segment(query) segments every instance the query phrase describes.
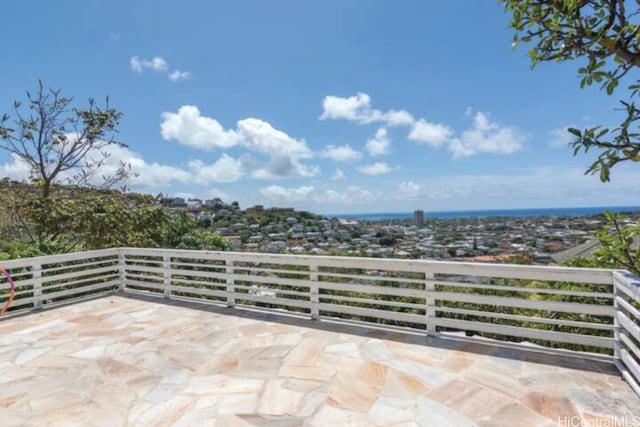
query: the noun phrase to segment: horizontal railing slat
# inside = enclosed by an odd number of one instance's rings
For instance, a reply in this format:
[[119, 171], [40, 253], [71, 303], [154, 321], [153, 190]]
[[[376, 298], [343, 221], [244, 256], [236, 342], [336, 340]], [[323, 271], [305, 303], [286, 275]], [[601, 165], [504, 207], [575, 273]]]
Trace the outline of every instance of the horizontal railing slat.
[[541, 330], [514, 326], [477, 322], [437, 317], [431, 320], [438, 326], [482, 332], [517, 337], [583, 345], [612, 349], [614, 348], [615, 339], [611, 338], [585, 335], [553, 331]]
[[622, 342], [631, 353], [631, 354], [635, 356], [636, 359], [640, 360], [640, 347], [633, 342], [631, 338], [629, 338], [625, 332], [621, 332], [620, 334], [620, 338]]
[[437, 306], [433, 308], [437, 312], [453, 314], [469, 315], [479, 317], [493, 318], [525, 322], [549, 324], [559, 326], [576, 327], [590, 329], [606, 330], [613, 331], [616, 327], [611, 324], [604, 324], [588, 322], [574, 321], [560, 319], [539, 317], [535, 316], [527, 316], [485, 311], [467, 309], [463, 309], [443, 306]]
[[81, 294], [92, 291], [102, 289], [108, 287], [117, 287], [119, 283], [118, 279], [113, 281], [94, 284], [61, 291], [53, 292], [45, 294], [41, 297], [45, 300], [50, 300], [66, 296]]
[[592, 297], [613, 299], [613, 294], [611, 291], [607, 292], [594, 292], [567, 290], [554, 288], [532, 287], [528, 287], [505, 285], [498, 285], [474, 283], [463, 282], [445, 281], [429, 280], [425, 282], [430, 285], [441, 286], [445, 286], [459, 288], [465, 288], [482, 289], [495, 290], [507, 292], [512, 292], [533, 293], [571, 296]]
[[269, 304], [287, 306], [311, 309], [311, 303], [307, 301], [279, 298], [266, 297], [262, 297], [257, 295], [249, 294], [235, 294], [236, 301], [239, 305], [243, 304], [237, 301], [240, 300], [244, 300]]
[[640, 310], [637, 309], [630, 304], [625, 300], [623, 298], [617, 297], [616, 296], [616, 301], [618, 304], [620, 306], [630, 314], [636, 319], [640, 320]]
[[433, 295], [436, 300], [443, 301], [473, 303], [487, 305], [530, 309], [571, 313], [580, 313], [605, 316], [613, 316], [613, 306], [565, 302], [534, 300], [511, 297], [505, 297], [481, 295], [464, 293], [442, 292], [437, 292]]
[[425, 290], [409, 288], [397, 288], [384, 286], [368, 285], [348, 283], [322, 282], [317, 282], [319, 290], [333, 290], [351, 292], [375, 294], [388, 295], [406, 297], [413, 297], [424, 298], [426, 295]]
[[633, 337], [640, 342], [640, 326], [634, 322], [622, 312], [618, 310], [617, 316], [619, 324]]
[[177, 285], [172, 285], [171, 288], [172, 293], [175, 292], [180, 292], [187, 293], [195, 295], [204, 296], [218, 297], [223, 298], [227, 298], [228, 294], [226, 291], [222, 291], [210, 289], [190, 287]]
[[154, 284], [147, 282], [142, 281], [138, 281], [134, 279], [132, 279], [128, 278], [124, 280], [127, 285], [132, 285], [136, 287], [139, 287], [151, 290], [155, 290], [162, 291], [164, 290], [164, 286], [161, 284]]
[[336, 313], [370, 317], [387, 320], [391, 320], [426, 325], [426, 317], [423, 315], [411, 314], [399, 312], [386, 311], [382, 310], [344, 305], [325, 303], [319, 303], [318, 306], [319, 310]]
[[118, 267], [116, 263], [114, 265], [106, 267], [97, 268], [89, 270], [83, 270], [75, 271], [67, 273], [63, 273], [55, 275], [46, 276], [42, 276], [41, 280], [44, 286], [46, 283], [73, 278], [110, 272], [117, 271]]
[[622, 361], [623, 361], [626, 367], [636, 380], [636, 383], [640, 382], [640, 365], [627, 350], [623, 349], [620, 352]]
[[318, 296], [322, 300], [331, 300], [349, 302], [362, 303], [372, 305], [384, 305], [392, 307], [396, 307], [405, 308], [426, 310], [426, 304], [415, 304], [396, 301], [381, 300], [362, 298], [341, 296], [326, 294], [322, 294]]

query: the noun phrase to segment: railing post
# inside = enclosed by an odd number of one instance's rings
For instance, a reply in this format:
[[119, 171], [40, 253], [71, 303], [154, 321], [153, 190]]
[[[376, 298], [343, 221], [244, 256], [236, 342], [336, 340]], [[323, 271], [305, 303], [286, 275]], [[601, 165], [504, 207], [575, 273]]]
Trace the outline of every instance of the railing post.
[[125, 254], [123, 249], [119, 247], [118, 252], [118, 261], [119, 283], [119, 291], [124, 292], [126, 288], [126, 271]]
[[42, 282], [42, 266], [40, 263], [32, 264], [33, 289], [34, 308], [39, 309], [37, 308], [42, 308], [43, 303]]
[[436, 315], [435, 306], [435, 285], [431, 282], [435, 277], [433, 272], [425, 271], [425, 285], [426, 319], [426, 332], [428, 336], [434, 336], [437, 332], [435, 322]]
[[612, 270], [611, 274], [612, 278], [613, 292], [613, 304], [614, 314], [613, 318], [614, 326], [614, 356], [615, 360], [621, 361], [620, 331], [619, 314], [619, 305], [617, 299], [619, 295], [616, 277]]
[[225, 271], [227, 275], [226, 283], [227, 299], [227, 307], [235, 307], [235, 291], [234, 280], [232, 276], [234, 274], [233, 261], [229, 259], [225, 261], [225, 267], [226, 265]]
[[170, 255], [165, 254], [163, 257], [163, 282], [164, 298], [170, 299], [171, 295], [171, 259]]
[[310, 292], [311, 314], [311, 320], [320, 320], [319, 307], [319, 294], [318, 271], [318, 265], [314, 263], [310, 263]]

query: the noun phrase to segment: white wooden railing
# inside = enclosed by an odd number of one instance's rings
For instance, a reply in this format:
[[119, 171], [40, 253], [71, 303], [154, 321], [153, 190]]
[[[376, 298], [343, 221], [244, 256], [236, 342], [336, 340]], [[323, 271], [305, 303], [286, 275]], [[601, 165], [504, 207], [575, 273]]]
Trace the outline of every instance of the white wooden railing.
[[[433, 335], [457, 331], [511, 341], [531, 341], [540, 345], [610, 355], [628, 382], [640, 395], [640, 283], [636, 277], [621, 271], [598, 269], [363, 258], [280, 255], [266, 254], [178, 250], [121, 248], [1, 262], [12, 273], [18, 290], [10, 314], [118, 291], [142, 293], [166, 298], [191, 299], [234, 307], [260, 308], [280, 312], [292, 312], [318, 320], [348, 320], [407, 328]], [[0, 284], [0, 304], [3, 300], [4, 284]]]

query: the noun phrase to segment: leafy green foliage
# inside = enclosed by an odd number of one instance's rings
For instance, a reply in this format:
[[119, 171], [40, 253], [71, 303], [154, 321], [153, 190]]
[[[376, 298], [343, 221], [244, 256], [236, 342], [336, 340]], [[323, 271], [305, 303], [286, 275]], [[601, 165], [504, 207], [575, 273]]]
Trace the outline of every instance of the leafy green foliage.
[[[512, 15], [510, 26], [515, 31], [513, 43], [515, 47], [523, 42], [534, 44], [529, 51], [532, 67], [542, 62], [557, 62], [581, 59], [586, 62], [578, 70], [581, 88], [595, 84], [599, 85], [608, 95], [612, 95], [631, 70], [640, 66], [640, 26], [637, 22], [640, 10], [640, 3], [606, 0], [499, 0]], [[640, 79], [627, 84], [627, 100], [620, 100], [624, 118], [614, 130], [599, 126], [583, 130], [569, 129], [575, 137], [573, 144], [574, 155], [594, 149], [601, 152], [587, 170], [586, 174], [598, 174], [603, 182], [610, 181], [611, 168], [624, 161], [640, 162], [640, 143], [638, 129], [640, 113], [634, 102], [638, 95], [640, 87]]]
[[[17, 203], [9, 206], [3, 204], [0, 210], [0, 217], [12, 219], [11, 211], [18, 210], [21, 223], [11, 220], [1, 223], [0, 228], [4, 243], [0, 248], [0, 252], [12, 258], [114, 247], [138, 247], [225, 250], [229, 247], [228, 242], [220, 236], [200, 228], [196, 219], [182, 211], [176, 212], [156, 205], [152, 197], [147, 195], [125, 194], [115, 190], [100, 191], [84, 188], [53, 186], [49, 198], [42, 200], [34, 185], [2, 183], [0, 187], [0, 193], [9, 199], [14, 199]], [[38, 236], [33, 230], [37, 221], [46, 225], [47, 233]]]
[[605, 212], [609, 227], [598, 232], [597, 236], [602, 246], [599, 250], [595, 252], [593, 258], [599, 267], [622, 267], [637, 275], [640, 275], [640, 248], [636, 241], [640, 235], [640, 220], [634, 224], [625, 227], [621, 223], [622, 216], [618, 214], [613, 214], [609, 212]]

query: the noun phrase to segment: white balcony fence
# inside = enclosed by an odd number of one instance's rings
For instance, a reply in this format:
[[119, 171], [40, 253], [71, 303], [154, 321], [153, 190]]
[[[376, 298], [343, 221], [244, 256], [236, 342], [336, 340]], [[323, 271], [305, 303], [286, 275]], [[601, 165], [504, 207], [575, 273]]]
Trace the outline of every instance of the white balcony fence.
[[[12, 274], [16, 287], [16, 296], [10, 311], [5, 316], [119, 291], [142, 293], [167, 298], [190, 299], [233, 307], [261, 308], [278, 312], [292, 312], [318, 320], [349, 320], [407, 328], [430, 335], [454, 331], [483, 335], [494, 339], [512, 341], [529, 341], [539, 345], [609, 355], [632, 387], [640, 396], [640, 280], [624, 271], [598, 269], [365, 258], [306, 256], [179, 250], [121, 248], [6, 261], [0, 264]], [[0, 281], [0, 304], [4, 302], [8, 286]]]

